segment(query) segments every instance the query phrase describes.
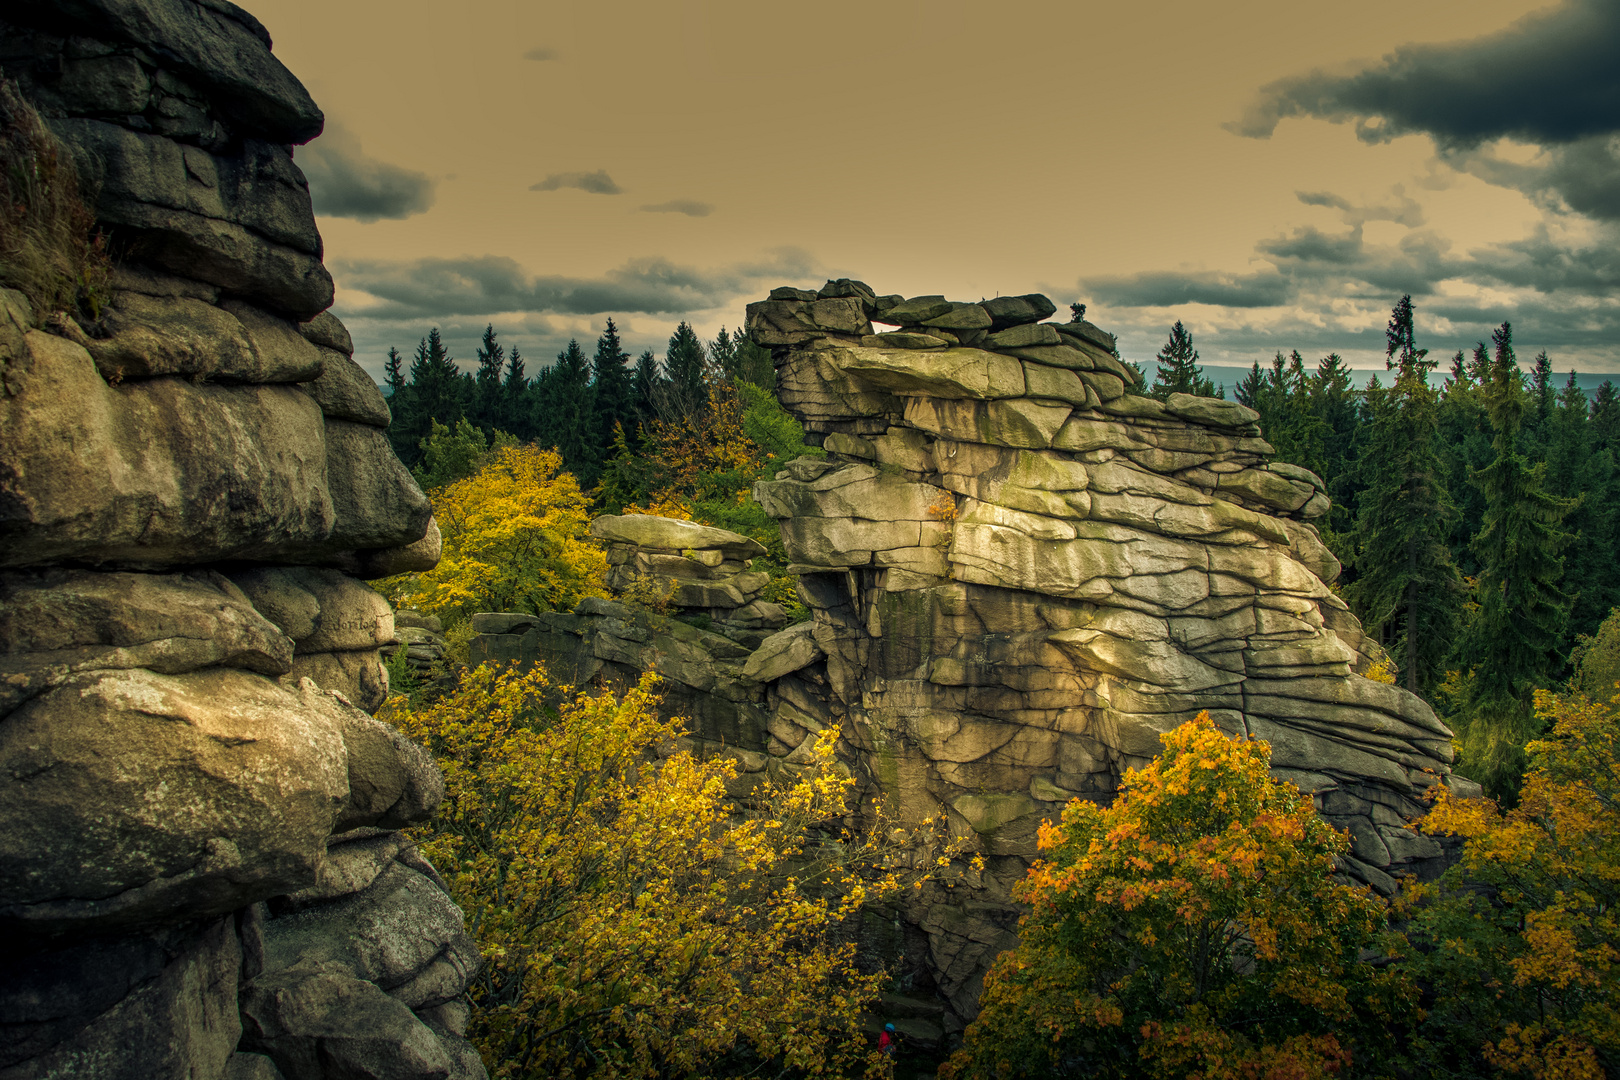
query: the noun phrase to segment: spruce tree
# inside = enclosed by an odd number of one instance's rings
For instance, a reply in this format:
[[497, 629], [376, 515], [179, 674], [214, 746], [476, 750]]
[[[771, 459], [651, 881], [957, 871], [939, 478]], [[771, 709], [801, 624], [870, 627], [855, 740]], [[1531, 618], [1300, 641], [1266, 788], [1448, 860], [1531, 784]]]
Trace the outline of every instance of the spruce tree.
[[1148, 391], [1149, 395], [1162, 401], [1167, 399], [1171, 393], [1183, 393], [1208, 397], [1219, 396], [1212, 380], [1205, 378], [1197, 362], [1199, 357], [1190, 332], [1178, 320], [1171, 329], [1166, 345], [1161, 348], [1156, 356], [1158, 368], [1153, 385]]
[[651, 349], [644, 351], [637, 359], [633, 374], [633, 398], [637, 407], [639, 422], [645, 423], [657, 415], [655, 402], [662, 394], [663, 377], [659, 363]]
[[388, 436], [401, 460], [408, 465], [415, 465], [422, 457], [421, 441], [427, 437], [434, 420], [452, 429], [465, 414], [471, 395], [470, 381], [450, 356], [437, 327], [433, 327], [421, 341], [412, 361], [404, 408], [395, 413]]
[[1438, 441], [1437, 396], [1426, 380], [1434, 365], [1416, 345], [1410, 296], [1396, 304], [1387, 331], [1387, 367], [1396, 372], [1389, 390], [1374, 383], [1368, 392], [1369, 426], [1355, 534], [1357, 579], [1347, 591], [1369, 631], [1384, 640], [1403, 670], [1407, 688], [1417, 694], [1439, 683], [1465, 595], [1446, 542], [1448, 524], [1455, 512], [1442, 483]]
[[1492, 462], [1472, 475], [1486, 502], [1483, 524], [1472, 545], [1482, 566], [1477, 585], [1478, 610], [1462, 648], [1470, 673], [1454, 698], [1459, 706], [1453, 720], [1462, 750], [1460, 768], [1500, 797], [1514, 798], [1523, 765], [1523, 747], [1537, 731], [1531, 696], [1562, 664], [1557, 653], [1571, 602], [1561, 586], [1562, 552], [1572, 538], [1559, 527], [1575, 505], [1548, 492], [1545, 463], [1531, 464], [1523, 450], [1523, 428], [1528, 404], [1512, 346], [1511, 325], [1505, 321], [1493, 335], [1494, 354], [1484, 398], [1494, 435]]
[[403, 359], [397, 348], [390, 347], [385, 365], [385, 376], [384, 385], [387, 389], [390, 398], [394, 398], [405, 385], [405, 379], [402, 368]]
[[1321, 468], [1317, 470], [1326, 484], [1333, 508], [1323, 527], [1324, 538], [1342, 559], [1351, 553], [1339, 536], [1353, 530], [1362, 483], [1357, 462], [1359, 457], [1360, 403], [1349, 367], [1337, 353], [1331, 353], [1320, 361], [1310, 387], [1311, 407], [1318, 424], [1322, 450]]
[[478, 367], [474, 375], [475, 389], [472, 411], [474, 423], [488, 436], [501, 429], [502, 383], [505, 366], [505, 349], [498, 342], [493, 326], [488, 324], [476, 352]]
[[1572, 649], [1578, 636], [1595, 634], [1612, 607], [1620, 605], [1620, 563], [1615, 559], [1614, 543], [1620, 524], [1620, 486], [1617, 482], [1615, 456], [1610, 448], [1597, 446], [1590, 417], [1590, 404], [1572, 370], [1553, 410], [1546, 460], [1549, 491], [1556, 496], [1579, 500], [1565, 524], [1574, 537], [1566, 554], [1565, 574], [1573, 599], [1569, 622], [1559, 652]]
[[1235, 398], [1241, 404], [1258, 411], [1265, 387], [1265, 377], [1257, 360], [1251, 366], [1250, 370], [1235, 388]]
[[511, 434], [522, 443], [533, 439], [535, 434], [531, 411], [528, 407], [529, 380], [525, 373], [525, 362], [517, 347], [513, 346], [509, 353], [501, 387], [502, 395], [500, 411], [501, 429]]
[[594, 437], [598, 446], [605, 448], [614, 445], [615, 431], [622, 426], [628, 435], [635, 432], [638, 419], [632, 371], [629, 366], [630, 356], [623, 349], [619, 333], [612, 319], [608, 317], [604, 331], [598, 339], [591, 363], [594, 386], [595, 432]]
[[666, 423], [679, 423], [688, 419], [697, 419], [707, 412], [709, 363], [705, 348], [689, 324], [683, 320], [669, 340], [664, 361], [665, 378], [654, 395], [654, 404], [660, 419]]
[[571, 339], [547, 372], [544, 382], [544, 411], [541, 416], [540, 444], [555, 448], [561, 456], [564, 468], [578, 479], [582, 488], [594, 487], [601, 470], [603, 446], [597, 440], [593, 392], [589, 360], [576, 339]]

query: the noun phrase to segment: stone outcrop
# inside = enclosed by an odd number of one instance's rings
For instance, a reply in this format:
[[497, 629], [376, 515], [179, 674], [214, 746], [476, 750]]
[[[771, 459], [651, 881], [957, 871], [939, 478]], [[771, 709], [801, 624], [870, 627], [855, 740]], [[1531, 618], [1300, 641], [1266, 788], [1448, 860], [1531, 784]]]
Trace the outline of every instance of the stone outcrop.
[[471, 662], [542, 663], [554, 684], [581, 687], [596, 683], [634, 684], [645, 670], [660, 674], [666, 711], [690, 719], [692, 733], [699, 741], [748, 752], [742, 766], [754, 772], [763, 770], [768, 737], [762, 676], [745, 671], [744, 665], [789, 619], [782, 606], [759, 598], [769, 575], [748, 570], [748, 561], [766, 552], [757, 541], [726, 530], [650, 515], [607, 515], [592, 522], [591, 533], [608, 544], [609, 588], [630, 602], [587, 597], [570, 613], [486, 613], [472, 616]]
[[465, 1039], [465, 989], [479, 958], [441, 879], [398, 830], [431, 816], [444, 790], [427, 754], [370, 713], [388, 693], [379, 648], [397, 641], [392, 611], [361, 579], [434, 566], [439, 545], [428, 502], [386, 443], [389, 409], [335, 316], [309, 196], [291, 147], [319, 133], [322, 117], [254, 18], [224, 0], [20, 0], [0, 11], [0, 67], [39, 111], [85, 179], [117, 260], [101, 308], [43, 317], [19, 293], [0, 291], [0, 821], [0, 1077], [474, 1078], [485, 1072]]
[[1276, 775], [1296, 782], [1355, 842], [1341, 870], [1388, 893], [1398, 874], [1431, 872], [1443, 854], [1434, 842], [1406, 828], [1431, 785], [1474, 786], [1451, 773], [1451, 734], [1421, 699], [1363, 675], [1382, 654], [1329, 586], [1340, 570], [1313, 523], [1330, 508], [1322, 482], [1308, 471], [1273, 460], [1252, 411], [1234, 402], [1172, 394], [1164, 403], [1141, 394], [1137, 373], [1118, 359], [1112, 337], [1087, 321], [1047, 322], [1056, 306], [1038, 294], [970, 303], [882, 295], [846, 279], [814, 292], [783, 287], [747, 310], [752, 340], [773, 350], [781, 399], [829, 456], [792, 462], [754, 494], [776, 519], [814, 621], [756, 652], [744, 668], [765, 681], [770, 753], [789, 756], [823, 725], [840, 724], [860, 774], [912, 820], [946, 814], [954, 831], [988, 856], [987, 871], [966, 898], [924, 894], [904, 915], [925, 940], [928, 973], [959, 1014], [970, 1014], [987, 961], [1012, 942], [1018, 912], [1007, 894], [1034, 854], [1036, 827], [1072, 798], [1110, 801], [1126, 769], [1146, 763], [1171, 728], [1205, 709], [1225, 731], [1269, 740]]

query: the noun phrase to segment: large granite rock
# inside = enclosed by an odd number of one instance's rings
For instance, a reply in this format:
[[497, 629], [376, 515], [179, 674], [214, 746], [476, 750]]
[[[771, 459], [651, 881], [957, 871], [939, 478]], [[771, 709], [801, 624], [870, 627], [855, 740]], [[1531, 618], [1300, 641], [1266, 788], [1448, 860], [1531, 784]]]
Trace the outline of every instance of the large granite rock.
[[1381, 654], [1329, 586], [1340, 569], [1312, 524], [1329, 506], [1319, 477], [1271, 458], [1252, 411], [1236, 403], [1176, 394], [1164, 403], [1140, 395], [1136, 374], [1115, 357], [1113, 338], [1087, 322], [1043, 323], [1056, 307], [1038, 295], [961, 305], [940, 297], [880, 297], [859, 282], [841, 285], [872, 320], [901, 328], [879, 336], [837, 330], [816, 317], [814, 301], [781, 289], [748, 310], [754, 341], [773, 349], [781, 398], [830, 457], [790, 462], [754, 495], [777, 519], [813, 623], [764, 643], [743, 669], [764, 682], [769, 754], [786, 761], [828, 724], [839, 724], [862, 782], [912, 820], [944, 816], [957, 836], [987, 855], [987, 870], [968, 893], [926, 892], [903, 914], [927, 960], [913, 976], [938, 991], [961, 1017], [972, 1014], [984, 966], [1013, 939], [1019, 911], [1007, 892], [1035, 856], [1037, 827], [1073, 798], [1110, 801], [1124, 772], [1157, 754], [1162, 734], [1206, 709], [1227, 732], [1269, 740], [1276, 774], [1314, 794], [1323, 813], [1357, 839], [1341, 871], [1387, 892], [1401, 874], [1432, 874], [1443, 852], [1403, 826], [1423, 812], [1422, 793], [1439, 782], [1474, 790], [1451, 772], [1450, 733], [1421, 699], [1363, 676]]
[[291, 147], [318, 134], [323, 119], [303, 88], [272, 55], [266, 30], [229, 0], [19, 0], [0, 11], [0, 67], [41, 114], [95, 195], [94, 215], [117, 257], [99, 308], [36, 313], [17, 292], [0, 291], [0, 943], [0, 1078], [184, 1076], [204, 1080], [483, 1078], [483, 1065], [466, 1040], [466, 987], [479, 958], [441, 879], [396, 830], [430, 817], [443, 796], [443, 779], [427, 752], [369, 714], [388, 692], [379, 649], [397, 642], [392, 611], [361, 579], [433, 567], [440, 551], [429, 504], [385, 440], [390, 411], [336, 317], [308, 192]]

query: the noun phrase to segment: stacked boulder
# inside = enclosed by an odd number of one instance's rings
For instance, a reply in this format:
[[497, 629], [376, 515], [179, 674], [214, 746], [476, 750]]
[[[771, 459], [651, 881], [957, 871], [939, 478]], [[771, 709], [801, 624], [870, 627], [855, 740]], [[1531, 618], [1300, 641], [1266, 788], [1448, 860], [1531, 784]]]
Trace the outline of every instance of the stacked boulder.
[[647, 670], [661, 675], [665, 713], [685, 717], [699, 743], [745, 752], [744, 768], [763, 771], [767, 733], [762, 682], [743, 673], [750, 656], [789, 617], [781, 606], [759, 598], [770, 576], [746, 569], [748, 560], [766, 553], [757, 541], [730, 531], [653, 515], [606, 515], [593, 520], [590, 534], [608, 543], [608, 586], [621, 599], [585, 598], [571, 612], [474, 614], [471, 662], [540, 664], [558, 686], [583, 687], [600, 683], [631, 685]]
[[971, 901], [926, 895], [907, 914], [925, 936], [931, 977], [959, 1013], [970, 1016], [986, 963], [1013, 942], [1018, 912], [1007, 896], [1035, 853], [1036, 827], [1075, 797], [1107, 803], [1126, 769], [1149, 761], [1164, 733], [1206, 709], [1223, 730], [1269, 740], [1276, 775], [1296, 782], [1355, 842], [1341, 870], [1388, 893], [1399, 874], [1432, 872], [1442, 861], [1438, 845], [1407, 828], [1435, 784], [1478, 790], [1451, 772], [1451, 734], [1420, 698], [1363, 674], [1384, 657], [1330, 587], [1340, 568], [1313, 525], [1330, 507], [1320, 478], [1271, 457], [1253, 411], [1232, 402], [1173, 393], [1165, 402], [1141, 395], [1136, 372], [1118, 361], [1113, 338], [1087, 321], [1047, 322], [1056, 306], [1039, 294], [962, 304], [939, 297], [880, 297], [862, 283], [843, 279], [817, 292], [781, 288], [747, 310], [752, 340], [773, 350], [781, 399], [830, 456], [792, 462], [754, 494], [777, 519], [814, 622], [767, 697], [774, 751], [791, 753], [810, 731], [836, 722], [855, 749], [857, 768], [912, 821], [946, 814], [955, 832], [989, 856], [986, 873]]
[[118, 257], [99, 311], [35, 312], [20, 292], [0, 293], [0, 819], [0, 1078], [483, 1077], [483, 1067], [465, 1039], [465, 989], [478, 957], [442, 881], [398, 830], [433, 814], [443, 780], [427, 754], [370, 714], [388, 692], [378, 648], [395, 637], [392, 612], [362, 580], [435, 565], [438, 545], [429, 503], [388, 446], [389, 409], [328, 306], [333, 297], [306, 188], [291, 149], [320, 132], [322, 117], [251, 16], [224, 0], [20, 0], [0, 11], [0, 67], [43, 116], [95, 196], [94, 215]]
[[683, 520], [651, 515], [602, 515], [591, 522], [590, 535], [606, 542], [610, 568], [606, 584], [615, 594], [651, 593], [685, 615], [706, 620], [716, 632], [749, 645], [756, 645], [787, 622], [785, 608], [759, 598], [770, 579], [767, 573], [748, 570], [748, 561], [767, 553], [762, 543], [739, 534]]

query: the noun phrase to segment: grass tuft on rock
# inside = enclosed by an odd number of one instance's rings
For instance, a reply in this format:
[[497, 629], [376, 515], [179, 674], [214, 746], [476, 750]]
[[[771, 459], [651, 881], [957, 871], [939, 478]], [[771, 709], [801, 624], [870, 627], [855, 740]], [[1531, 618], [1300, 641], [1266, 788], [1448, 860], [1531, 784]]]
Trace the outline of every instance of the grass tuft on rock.
[[18, 290], [28, 298], [41, 324], [50, 314], [82, 310], [97, 318], [111, 268], [103, 236], [96, 230], [94, 217], [82, 196], [78, 179], [66, 152], [11, 80], [0, 79], [0, 286]]

